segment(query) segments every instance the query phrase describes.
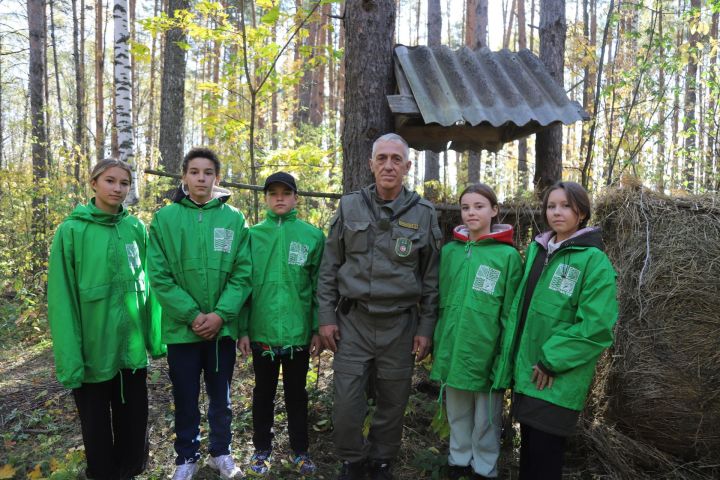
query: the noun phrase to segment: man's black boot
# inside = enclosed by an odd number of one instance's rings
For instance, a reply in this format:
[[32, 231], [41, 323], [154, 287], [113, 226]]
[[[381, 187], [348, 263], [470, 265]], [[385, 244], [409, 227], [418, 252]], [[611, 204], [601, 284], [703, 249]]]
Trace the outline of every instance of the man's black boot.
[[340, 472], [336, 480], [365, 480], [365, 461], [353, 462], [343, 461]]
[[392, 474], [390, 462], [385, 460], [374, 460], [370, 462], [369, 471], [371, 480], [391, 480], [394, 478]]

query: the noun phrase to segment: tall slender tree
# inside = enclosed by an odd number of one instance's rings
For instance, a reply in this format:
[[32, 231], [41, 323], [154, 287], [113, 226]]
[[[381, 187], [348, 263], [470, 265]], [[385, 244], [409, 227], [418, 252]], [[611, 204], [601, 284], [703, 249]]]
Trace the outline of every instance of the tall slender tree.
[[372, 144], [377, 137], [392, 130], [392, 117], [385, 96], [394, 93], [395, 89], [393, 71], [393, 47], [396, 11], [394, 0], [347, 0], [344, 19], [345, 35], [345, 114], [342, 143], [344, 156], [343, 185], [345, 191], [353, 191], [372, 182], [372, 177], [368, 165], [368, 160], [371, 156]]
[[95, 149], [97, 162], [101, 160], [105, 157], [104, 104], [104, 51], [105, 47], [104, 42], [104, 21], [105, 13], [103, 0], [96, 0], [95, 5], [95, 56], [94, 60], [95, 72]]
[[[47, 130], [45, 122], [45, 99], [46, 65], [45, 50], [47, 26], [46, 17], [46, 0], [28, 0], [27, 5], [29, 36], [29, 93], [30, 101], [31, 149], [34, 184], [41, 186], [48, 177], [47, 144]], [[45, 245], [45, 236], [47, 225], [47, 195], [40, 193], [35, 193], [32, 200], [33, 213], [32, 228], [33, 245], [35, 264], [32, 270], [38, 270], [42, 265], [47, 255]]]
[[[686, 69], [685, 80], [684, 105], [683, 127], [684, 137], [683, 159], [684, 163], [684, 178], [688, 191], [694, 192], [696, 185], [696, 175], [695, 171], [696, 161], [697, 137], [696, 112], [698, 63], [700, 34], [697, 28], [688, 29], [689, 56]], [[690, 15], [700, 17], [701, 0], [690, 0]]]
[[[527, 153], [528, 151], [526, 138], [521, 138], [518, 142], [518, 182], [520, 187], [520, 191], [525, 191], [528, 187], [528, 174]], [[526, 19], [525, 12], [525, 0], [517, 0], [518, 43], [518, 49], [527, 49]]]
[[[488, 0], [468, 0], [466, 12], [466, 33], [465, 38], [467, 46], [474, 50], [479, 50], [480, 48], [487, 47], [488, 37]], [[476, 183], [480, 181], [480, 175], [482, 156], [480, 151], [470, 151], [467, 153], [468, 183]]]
[[[183, 153], [183, 136], [184, 124], [186, 57], [185, 50], [181, 45], [187, 40], [183, 29], [177, 26], [167, 31], [165, 35], [164, 58], [161, 86], [161, 102], [159, 148], [161, 158], [160, 162], [167, 172], [178, 173]], [[177, 10], [188, 10], [190, 6], [190, 0], [169, 0], [167, 13], [170, 18], [175, 18]]]
[[79, 183], [81, 176], [81, 167], [85, 151], [85, 125], [86, 121], [85, 108], [85, 89], [84, 66], [84, 58], [82, 37], [84, 36], [83, 28], [84, 22], [80, 19], [85, 17], [82, 11], [82, 3], [78, 6], [78, 0], [72, 0], [73, 20], [73, 56], [75, 80], [74, 130], [73, 128], [74, 150], [73, 158], [74, 168], [74, 176]]
[[[565, 0], [540, 0], [540, 46], [539, 57], [550, 75], [559, 85], [563, 87], [564, 59], [566, 32]], [[536, 135], [536, 164], [534, 180], [537, 194], [542, 194], [546, 188], [562, 177], [562, 125], [554, 125]]]
[[115, 0], [113, 8], [114, 28], [114, 72], [115, 126], [118, 137], [118, 151], [120, 159], [129, 163], [133, 168], [131, 189], [126, 200], [127, 204], [136, 204], [139, 199], [136, 164], [135, 159], [132, 114], [132, 90], [129, 40], [130, 42], [128, 0]]
[[50, 12], [50, 28], [53, 57], [53, 66], [56, 90], [56, 97], [58, 108], [58, 113], [60, 125], [61, 141], [64, 149], [66, 150], [67, 146], [62, 99], [60, 84], [60, 78], [57, 51], [57, 43], [55, 29], [54, 5], [55, 1], [51, 0], [49, 4]]
[[[427, 0], [428, 16], [427, 25], [428, 39], [428, 46], [433, 47], [438, 47], [441, 45], [442, 31], [442, 16], [440, 0]], [[424, 191], [426, 197], [434, 200], [437, 193], [430, 182], [435, 181], [439, 181], [439, 154], [427, 149], [424, 153], [425, 166], [424, 164], [424, 181], [426, 184]]]

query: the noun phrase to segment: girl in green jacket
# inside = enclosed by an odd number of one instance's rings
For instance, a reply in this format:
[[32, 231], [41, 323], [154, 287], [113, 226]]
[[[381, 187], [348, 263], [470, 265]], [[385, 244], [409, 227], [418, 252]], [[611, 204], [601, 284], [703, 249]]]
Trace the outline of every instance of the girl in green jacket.
[[109, 158], [96, 164], [91, 174], [90, 184], [96, 195], [87, 205], [78, 206], [57, 230], [51, 248], [48, 281], [48, 316], [53, 342], [57, 376], [62, 385], [72, 390], [79, 414], [87, 464], [86, 477], [92, 479], [128, 479], [144, 471], [148, 453], [147, 431], [148, 405], [146, 378], [148, 354], [158, 358], [166, 352], [160, 338], [160, 306], [150, 297], [145, 268], [147, 233], [142, 222], [129, 214], [122, 206], [131, 184], [131, 169], [127, 163]]
[[513, 245], [513, 230], [511, 226], [497, 224], [498, 206], [496, 195], [490, 187], [484, 184], [474, 184], [465, 189], [460, 196], [461, 216], [464, 224], [454, 230], [454, 240], [443, 247], [440, 262], [440, 315], [434, 337], [434, 354], [431, 378], [440, 381], [445, 391], [447, 415], [450, 426], [449, 456], [450, 478], [472, 477], [479, 478], [497, 478], [497, 461], [500, 450], [500, 435], [502, 400], [502, 392], [492, 390], [494, 360], [499, 353], [501, 333], [506, 322], [511, 303], [522, 273], [522, 259]]
[[209, 401], [209, 457], [206, 463], [224, 479], [238, 477], [240, 473], [230, 453], [232, 416], [230, 396], [230, 386], [236, 358], [235, 344], [239, 331], [239, 313], [250, 292], [251, 261], [248, 245], [249, 236], [247, 224], [241, 212], [226, 203], [230, 193], [216, 186], [221, 165], [215, 153], [207, 148], [193, 148], [184, 156], [182, 184], [174, 203], [159, 209], [151, 224], [148, 263], [152, 285], [163, 307], [162, 336], [168, 347], [168, 362], [175, 408], [175, 448], [176, 452], [174, 480], [190, 480], [198, 470], [200, 438], [200, 412], [199, 408], [200, 378], [202, 374]]
[[513, 384], [513, 414], [521, 426], [520, 479], [561, 479], [566, 438], [573, 433], [580, 412], [583, 408], [599, 356], [613, 341], [612, 329], [617, 318], [617, 307], [614, 269], [604, 252], [599, 228], [587, 227], [591, 211], [590, 199], [583, 187], [574, 182], [559, 182], [549, 188], [544, 197], [543, 207], [550, 230], [537, 236], [528, 249], [525, 272], [512, 308], [509, 325], [504, 334], [503, 347], [494, 387], [503, 388]]

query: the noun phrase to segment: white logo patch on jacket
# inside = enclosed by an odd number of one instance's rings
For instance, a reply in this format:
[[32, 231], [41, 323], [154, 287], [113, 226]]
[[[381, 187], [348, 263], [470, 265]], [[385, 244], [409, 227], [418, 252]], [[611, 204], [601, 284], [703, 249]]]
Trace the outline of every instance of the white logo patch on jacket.
[[138, 246], [134, 240], [132, 243], [126, 244], [125, 243], [126, 251], [130, 268], [133, 271], [139, 270], [141, 268], [141, 264]]
[[232, 230], [221, 228], [214, 228], [214, 251], [218, 251], [228, 253], [230, 253], [234, 236], [234, 231]]
[[501, 274], [501, 271], [492, 268], [485, 265], [480, 265], [478, 269], [472, 286], [473, 290], [483, 292], [491, 295], [494, 294], [495, 287]]
[[288, 264], [293, 265], [304, 266], [307, 260], [309, 249], [307, 245], [297, 242], [291, 241], [289, 248], [288, 259]]
[[572, 296], [575, 287], [580, 278], [581, 274], [580, 270], [577, 269], [566, 264], [560, 264], [556, 269], [551, 280], [549, 287], [551, 289], [569, 297]]

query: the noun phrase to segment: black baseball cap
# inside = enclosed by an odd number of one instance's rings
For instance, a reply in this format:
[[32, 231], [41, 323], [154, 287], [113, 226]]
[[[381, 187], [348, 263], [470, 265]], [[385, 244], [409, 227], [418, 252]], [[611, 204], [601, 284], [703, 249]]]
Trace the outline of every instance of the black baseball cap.
[[266, 192], [271, 184], [275, 183], [279, 183], [283, 184], [292, 189], [294, 193], [297, 193], [297, 188], [295, 180], [293, 176], [283, 171], [274, 173], [267, 177], [265, 181], [263, 191]]

